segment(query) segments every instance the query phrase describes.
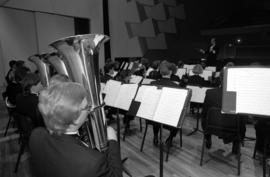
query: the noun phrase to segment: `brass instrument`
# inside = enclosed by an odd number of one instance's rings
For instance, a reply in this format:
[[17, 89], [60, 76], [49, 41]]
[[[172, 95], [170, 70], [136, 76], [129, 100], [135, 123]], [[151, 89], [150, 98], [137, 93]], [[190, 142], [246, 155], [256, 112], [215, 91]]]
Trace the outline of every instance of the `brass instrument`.
[[57, 72], [58, 74], [62, 74], [68, 76], [70, 75], [68, 74], [66, 66], [64, 62], [61, 58], [58, 53], [51, 53], [49, 54], [48, 54], [44, 57], [45, 61], [52, 65]]
[[49, 84], [50, 75], [50, 71], [48, 63], [45, 62], [42, 55], [37, 55], [39, 54], [31, 56], [27, 59], [32, 62], [36, 65], [36, 66], [39, 72], [39, 77], [40, 75], [41, 84], [44, 86], [42, 87], [47, 87]]
[[90, 115], [88, 123], [91, 131], [89, 137], [92, 148], [96, 148], [100, 151], [104, 151], [108, 148], [107, 137], [107, 132], [105, 115], [103, 106], [103, 102], [100, 91], [99, 66], [98, 67], [99, 59], [99, 49], [102, 43], [103, 43], [110, 39], [107, 36], [99, 34], [88, 34], [82, 35], [73, 36], [61, 39], [50, 44], [50, 46], [54, 47], [58, 52], [61, 56], [61, 59], [58, 58], [60, 57], [50, 58], [50, 63], [58, 63], [58, 67], [62, 60], [64, 64], [69, 77], [72, 81], [77, 82], [82, 84], [86, 90], [88, 94], [88, 100], [93, 110]]

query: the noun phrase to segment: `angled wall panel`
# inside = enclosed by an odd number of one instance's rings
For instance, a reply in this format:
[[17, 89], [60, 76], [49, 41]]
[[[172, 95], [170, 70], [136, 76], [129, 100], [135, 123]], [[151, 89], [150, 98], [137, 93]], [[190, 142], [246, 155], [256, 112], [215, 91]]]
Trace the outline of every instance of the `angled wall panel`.
[[148, 18], [152, 18], [158, 20], [166, 20], [168, 16], [167, 12], [166, 14], [166, 9], [163, 3], [160, 3], [154, 6], [144, 6], [145, 12]]
[[186, 17], [185, 13], [184, 6], [183, 4], [180, 4], [174, 7], [168, 7], [169, 15], [171, 17], [172, 17], [179, 19], [185, 19]]
[[159, 30], [162, 33], [177, 33], [176, 22], [174, 18], [170, 18], [169, 20], [165, 21], [159, 21], [157, 22]]

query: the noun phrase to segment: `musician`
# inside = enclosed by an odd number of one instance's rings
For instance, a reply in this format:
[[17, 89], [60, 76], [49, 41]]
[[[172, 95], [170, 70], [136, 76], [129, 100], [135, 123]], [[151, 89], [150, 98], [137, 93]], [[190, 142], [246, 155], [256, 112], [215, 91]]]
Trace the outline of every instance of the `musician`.
[[[151, 82], [152, 85], [156, 85], [172, 87], [179, 88], [179, 85], [175, 83], [171, 80], [171, 76], [172, 72], [170, 69], [171, 65], [172, 64], [166, 61], [163, 61], [160, 65], [160, 71], [161, 77], [159, 80]], [[166, 144], [168, 145], [172, 145], [172, 141], [175, 136], [176, 136], [178, 129], [173, 127], [164, 125], [164, 129], [165, 128], [170, 130], [170, 134], [168, 138], [166, 140]], [[154, 145], [158, 145], [158, 133], [160, 128], [160, 124], [158, 123], [151, 122], [149, 123], [153, 124], [153, 129], [154, 137], [153, 141]]]
[[159, 71], [160, 60], [156, 60], [154, 61], [153, 61], [151, 66], [153, 69], [153, 70], [149, 72], [149, 74], [148, 78], [153, 79], [155, 79], [156, 80], [161, 78], [161, 75]]
[[89, 106], [87, 100], [87, 95], [86, 91], [80, 84], [72, 82], [62, 82], [64, 83], [55, 84], [42, 91], [39, 96], [39, 109], [43, 117], [46, 128], [40, 127], [32, 131], [29, 144], [33, 168], [35, 176], [44, 177], [101, 177], [99, 176], [122, 177], [122, 171], [120, 154], [115, 132], [112, 128], [108, 127], [107, 131], [109, 140], [108, 149], [104, 154], [94, 149], [87, 147], [87, 145], [78, 138], [78, 130], [85, 122], [89, 113]]
[[203, 77], [202, 77], [199, 75], [203, 73], [203, 67], [199, 64], [198, 64], [194, 66], [192, 70], [192, 71], [194, 75], [190, 76], [189, 75], [188, 81], [188, 85], [203, 86], [207, 83], [205, 82]]
[[170, 64], [170, 69], [172, 72], [170, 77], [171, 81], [175, 81], [179, 83], [179, 85], [181, 81], [179, 77], [176, 75], [177, 71], [177, 66], [173, 63]]
[[16, 98], [16, 112], [29, 117], [32, 121], [33, 125], [33, 127], [44, 126], [44, 124], [40, 113], [38, 109], [38, 94], [43, 88], [40, 84], [40, 80], [38, 75], [33, 73], [28, 73], [22, 81], [21, 84], [22, 84], [23, 92], [19, 94]]
[[114, 69], [115, 67], [115, 63], [113, 62], [109, 62], [111, 63], [106, 63], [104, 67], [104, 69], [105, 75], [100, 78], [102, 83], [106, 83], [108, 80], [113, 79], [114, 79], [114, 75], [115, 71]]

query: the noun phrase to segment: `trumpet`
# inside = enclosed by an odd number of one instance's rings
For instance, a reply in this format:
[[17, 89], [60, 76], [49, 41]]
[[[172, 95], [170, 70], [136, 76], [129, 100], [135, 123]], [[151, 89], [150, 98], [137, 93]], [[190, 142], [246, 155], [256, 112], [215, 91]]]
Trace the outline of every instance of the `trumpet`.
[[57, 50], [60, 56], [49, 56], [47, 60], [55, 67], [58, 73], [64, 74], [68, 75], [71, 80], [79, 83], [83, 85], [87, 92], [87, 98], [88, 102], [91, 106], [91, 112], [89, 116], [89, 120], [86, 122], [88, 129], [90, 144], [92, 148], [96, 148], [101, 152], [105, 151], [108, 147], [107, 134], [106, 121], [105, 114], [103, 106], [104, 105], [101, 94], [100, 89], [99, 66], [99, 51], [101, 44], [109, 40], [108, 36], [100, 34], [87, 34], [81, 35], [73, 36], [61, 39], [54, 42], [49, 45]]

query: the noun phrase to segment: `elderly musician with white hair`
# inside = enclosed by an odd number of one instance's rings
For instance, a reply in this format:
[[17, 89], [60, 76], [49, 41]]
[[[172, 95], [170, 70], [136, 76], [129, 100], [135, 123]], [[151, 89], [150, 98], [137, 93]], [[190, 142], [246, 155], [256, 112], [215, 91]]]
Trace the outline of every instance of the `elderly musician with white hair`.
[[89, 113], [89, 107], [86, 90], [79, 83], [69, 82], [62, 82], [64, 83], [53, 84], [39, 94], [39, 109], [43, 117], [46, 128], [41, 127], [34, 130], [31, 135], [29, 144], [32, 161], [33, 169], [37, 177], [109, 177], [122, 177], [122, 168], [119, 148], [115, 132], [110, 126], [107, 130], [108, 136], [108, 149], [106, 152], [102, 153], [94, 149], [89, 148], [78, 136], [78, 130], [85, 122]]

